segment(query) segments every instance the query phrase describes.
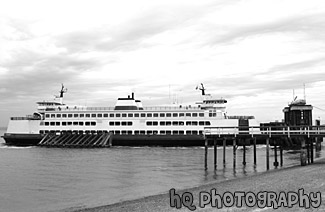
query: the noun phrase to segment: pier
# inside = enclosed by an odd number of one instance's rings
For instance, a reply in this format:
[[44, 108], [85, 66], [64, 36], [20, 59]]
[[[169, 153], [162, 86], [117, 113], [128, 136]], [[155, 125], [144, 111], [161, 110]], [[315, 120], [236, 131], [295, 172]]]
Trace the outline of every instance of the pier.
[[[253, 145], [253, 149], [254, 165], [256, 165], [256, 148], [257, 140], [261, 143], [266, 145], [266, 167], [268, 171], [270, 168], [270, 146], [274, 146], [274, 167], [283, 166], [283, 149], [286, 148], [298, 147], [301, 153], [300, 156], [302, 166], [313, 163], [314, 157], [314, 145], [317, 152], [320, 151], [322, 139], [325, 137], [325, 126], [290, 126], [254, 127], [250, 127], [244, 127], [204, 127], [205, 151], [205, 169], [208, 169], [207, 163], [208, 153], [208, 146], [212, 144], [214, 147], [214, 169], [217, 169], [217, 145], [223, 145], [223, 159], [222, 161], [223, 167], [226, 163], [226, 144], [231, 142], [233, 147], [233, 166], [236, 167], [236, 162], [237, 146], [243, 146], [243, 159], [242, 164], [246, 166], [246, 146]], [[279, 153], [280, 164], [278, 160], [278, 150]]]
[[112, 137], [113, 137], [112, 133], [106, 132], [105, 133], [93, 134], [86, 134], [70, 133], [66, 133], [60, 134], [58, 135], [54, 133], [50, 133], [46, 134], [43, 138], [38, 144], [38, 146], [49, 147], [56, 147], [85, 148], [106, 147], [111, 147], [112, 145]]

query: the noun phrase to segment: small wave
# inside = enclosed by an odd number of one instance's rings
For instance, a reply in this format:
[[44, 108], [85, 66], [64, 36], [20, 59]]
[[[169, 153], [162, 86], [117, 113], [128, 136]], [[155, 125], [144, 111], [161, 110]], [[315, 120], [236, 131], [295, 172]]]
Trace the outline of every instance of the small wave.
[[178, 146], [172, 147], [166, 146], [168, 147], [160, 146], [114, 146], [111, 148], [120, 149], [177, 149], [175, 150], [180, 149], [185, 149], [183, 150], [193, 149], [201, 149], [203, 148], [204, 150], [204, 147], [198, 146], [192, 146], [188, 147]]
[[1, 146], [0, 144], [0, 149], [28, 149], [33, 147], [31, 146], [22, 147], [18, 146], [9, 146], [2, 144]]
[[165, 149], [169, 149], [182, 150], [197, 149], [201, 149], [201, 147], [194, 146], [186, 147], [181, 146], [177, 146], [175, 147], [164, 147]]
[[144, 149], [153, 148], [155, 147], [143, 146], [113, 146], [110, 148], [117, 149]]
[[266, 148], [266, 144], [258, 144], [260, 145], [256, 145], [256, 147], [257, 149]]

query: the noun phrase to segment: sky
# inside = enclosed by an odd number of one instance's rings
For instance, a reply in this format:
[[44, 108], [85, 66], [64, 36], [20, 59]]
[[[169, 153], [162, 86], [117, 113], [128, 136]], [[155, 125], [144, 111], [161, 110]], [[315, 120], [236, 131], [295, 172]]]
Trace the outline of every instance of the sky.
[[0, 2], [0, 126], [6, 126], [10, 116], [24, 116], [36, 111], [36, 101], [51, 100], [59, 92], [62, 82], [68, 89], [65, 98], [65, 103], [91, 106], [114, 106], [117, 97], [125, 97], [134, 91], [136, 98], [141, 99], [144, 106], [165, 105], [174, 103], [191, 104], [201, 99], [199, 91], [195, 89], [198, 84], [203, 83], [207, 92], [216, 98], [224, 98], [228, 100], [228, 115], [253, 115], [260, 122], [274, 121], [283, 119], [282, 109], [296, 97], [301, 100], [305, 94], [307, 103], [314, 106], [313, 118], [325, 119], [325, 1], [320, 0], [181, 0], [54, 0], [12, 0]]

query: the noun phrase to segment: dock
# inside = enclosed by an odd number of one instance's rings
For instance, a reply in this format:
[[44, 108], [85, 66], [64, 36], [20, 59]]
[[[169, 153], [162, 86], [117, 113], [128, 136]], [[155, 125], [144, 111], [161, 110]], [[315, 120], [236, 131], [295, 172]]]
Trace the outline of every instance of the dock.
[[[205, 151], [205, 169], [207, 170], [208, 147], [211, 142], [214, 147], [214, 169], [217, 169], [217, 145], [223, 145], [223, 165], [226, 165], [226, 144], [231, 140], [233, 148], [233, 166], [236, 167], [236, 151], [238, 146], [243, 146], [243, 160], [242, 164], [246, 166], [246, 146], [253, 145], [253, 149], [254, 165], [256, 165], [256, 143], [257, 139], [262, 140], [266, 147], [266, 166], [268, 171], [270, 167], [270, 146], [274, 146], [274, 156], [275, 160], [273, 164], [276, 167], [283, 165], [283, 151], [284, 147], [287, 147], [286, 141], [290, 141], [300, 148], [301, 153], [300, 157], [302, 166], [313, 163], [314, 161], [314, 145], [316, 151], [320, 151], [323, 137], [325, 137], [325, 126], [280, 126], [260, 127], [247, 126], [243, 127], [204, 127]], [[279, 150], [280, 162], [278, 160], [278, 152]]]

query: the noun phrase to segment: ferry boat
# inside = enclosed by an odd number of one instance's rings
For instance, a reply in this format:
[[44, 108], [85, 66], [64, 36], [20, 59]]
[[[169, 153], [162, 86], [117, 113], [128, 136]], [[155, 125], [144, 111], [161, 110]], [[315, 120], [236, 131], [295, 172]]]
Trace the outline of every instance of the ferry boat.
[[202, 83], [197, 89], [201, 90], [203, 101], [198, 102], [195, 106], [187, 105], [170, 106], [148, 107], [143, 107], [142, 102], [134, 97], [134, 93], [125, 98], [118, 98], [115, 107], [98, 107], [76, 106], [67, 105], [63, 103], [63, 97], [67, 90], [62, 84], [60, 94], [54, 101], [45, 101], [37, 102], [37, 111], [25, 117], [12, 117], [10, 118], [7, 130], [3, 137], [7, 145], [17, 145], [22, 146], [37, 145], [46, 134], [97, 134], [110, 132], [113, 136], [113, 145], [126, 146], [148, 145], [169, 146], [197, 146], [204, 145], [204, 131], [205, 127], [227, 127], [250, 126], [260, 126], [253, 116], [227, 116], [226, 109], [227, 100], [222, 98], [218, 99], [213, 99], [210, 95], [206, 95], [204, 87]]

